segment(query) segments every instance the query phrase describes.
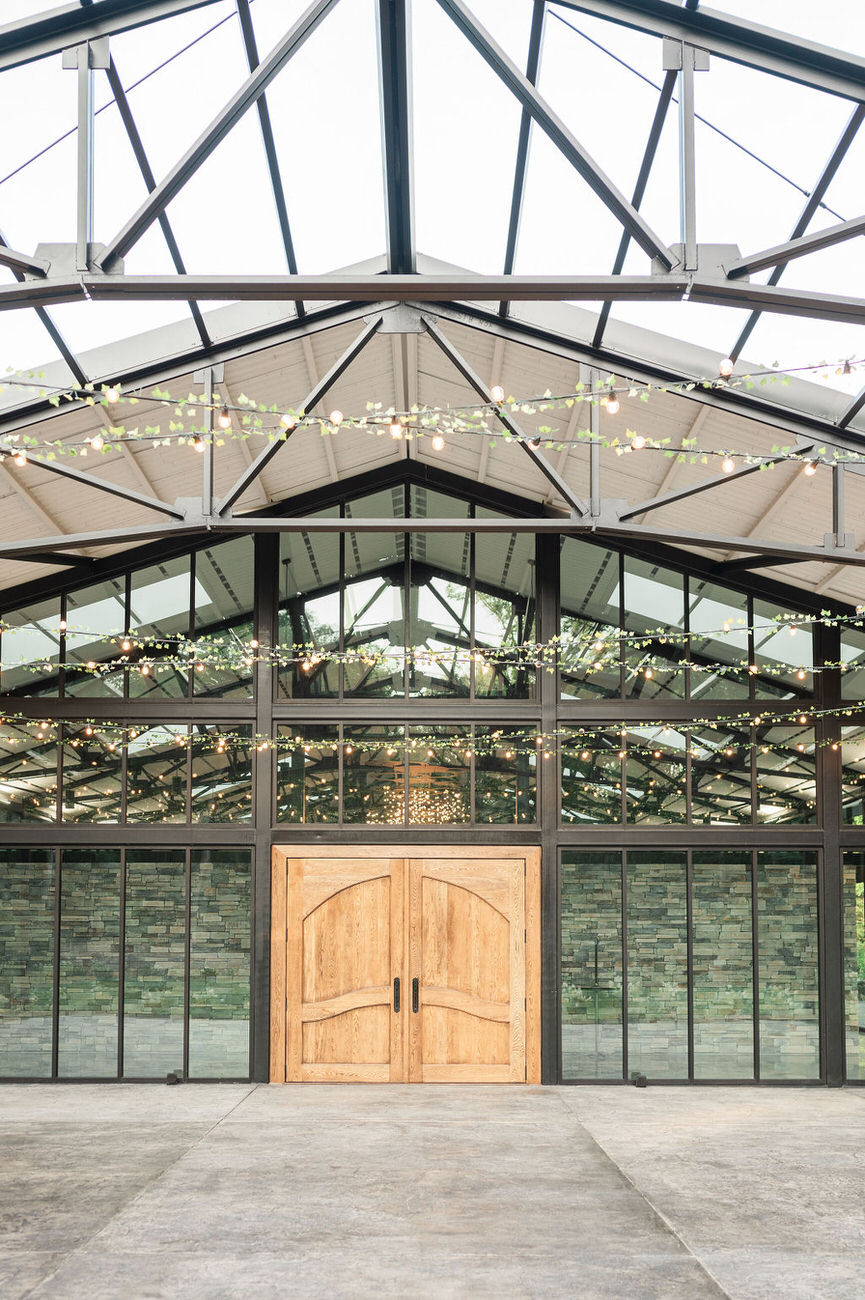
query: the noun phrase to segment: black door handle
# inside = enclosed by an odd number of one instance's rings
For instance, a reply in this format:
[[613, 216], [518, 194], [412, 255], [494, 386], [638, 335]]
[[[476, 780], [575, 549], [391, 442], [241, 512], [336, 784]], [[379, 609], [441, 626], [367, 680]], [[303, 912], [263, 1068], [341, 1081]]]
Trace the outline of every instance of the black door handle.
[[412, 1009], [415, 1014], [419, 1011], [419, 979], [415, 977], [412, 981]]
[[393, 983], [393, 1009], [396, 1014], [400, 1011], [400, 981], [399, 977], [395, 977]]

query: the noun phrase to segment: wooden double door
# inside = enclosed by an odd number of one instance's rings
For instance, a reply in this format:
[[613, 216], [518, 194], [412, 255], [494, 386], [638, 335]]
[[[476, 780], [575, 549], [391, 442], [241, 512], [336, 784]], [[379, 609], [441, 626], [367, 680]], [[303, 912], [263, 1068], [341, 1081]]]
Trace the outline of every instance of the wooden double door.
[[303, 846], [273, 850], [271, 956], [271, 1082], [540, 1082], [540, 1015], [539, 850], [518, 848]]

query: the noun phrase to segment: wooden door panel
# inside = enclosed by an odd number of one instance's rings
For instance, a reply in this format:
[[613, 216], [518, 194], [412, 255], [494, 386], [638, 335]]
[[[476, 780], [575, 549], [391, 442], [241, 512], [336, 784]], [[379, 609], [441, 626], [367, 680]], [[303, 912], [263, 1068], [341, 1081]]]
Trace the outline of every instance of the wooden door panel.
[[526, 1078], [526, 870], [524, 858], [499, 858], [476, 863], [466, 860], [414, 859], [409, 862], [409, 975], [419, 980], [419, 1011], [409, 1015], [409, 1079], [413, 1081], [523, 1082]]
[[402, 859], [357, 860], [337, 858], [291, 858], [288, 863], [288, 899], [286, 925], [286, 1080], [396, 1082], [403, 1078], [402, 1014], [393, 1013], [393, 979], [402, 975], [404, 948], [404, 865]]

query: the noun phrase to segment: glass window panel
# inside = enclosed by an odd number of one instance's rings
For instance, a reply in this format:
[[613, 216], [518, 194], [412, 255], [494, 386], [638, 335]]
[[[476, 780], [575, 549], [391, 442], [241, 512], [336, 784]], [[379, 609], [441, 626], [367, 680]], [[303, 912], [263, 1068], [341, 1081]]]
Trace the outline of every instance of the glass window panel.
[[[472, 742], [470, 729], [459, 727], [438, 726], [434, 727], [413, 727], [409, 729], [408, 772], [408, 821], [409, 825], [466, 823], [471, 820], [471, 776]], [[402, 809], [397, 805], [394, 816], [400, 821]]]
[[245, 850], [193, 851], [191, 869], [189, 1016], [189, 1074], [191, 1078], [248, 1077], [249, 1067], [251, 896], [250, 854]]
[[120, 643], [126, 630], [125, 577], [121, 575], [70, 593], [66, 597], [65, 672], [65, 695], [79, 697], [122, 698], [124, 691], [124, 673], [120, 661], [121, 654]]
[[749, 672], [748, 597], [744, 595], [692, 575], [689, 580], [690, 689], [692, 699], [741, 699], [749, 696]]
[[758, 670], [754, 678], [756, 698], [792, 699], [813, 694], [813, 638], [811, 628], [801, 626], [802, 615], [785, 613], [781, 607], [755, 598], [753, 611], [755, 664]]
[[688, 1078], [687, 922], [685, 853], [659, 852], [629, 852], [627, 856], [628, 1063], [630, 1078], [640, 1073], [649, 1078]]
[[0, 822], [51, 822], [56, 820], [58, 747], [56, 726], [52, 725], [46, 729], [33, 722], [17, 722], [10, 720], [0, 725]]
[[562, 793], [561, 818], [563, 823], [620, 823], [622, 819], [622, 762], [624, 755], [624, 742], [617, 731], [585, 735], [577, 728], [565, 730], [560, 744]]
[[[340, 597], [341, 539], [338, 533], [285, 533], [280, 536], [279, 624], [280, 670], [278, 676], [278, 692], [281, 697], [327, 697], [337, 695], [339, 690], [339, 662], [326, 657], [340, 648]], [[339, 507], [316, 512], [316, 517], [339, 518]]]
[[189, 692], [190, 662], [189, 649], [191, 584], [189, 555], [182, 555], [132, 572], [130, 609], [128, 630], [132, 647], [129, 658], [132, 664], [146, 664], [149, 669], [146, 675], [133, 668], [129, 674], [129, 692], [133, 698], [184, 698]]
[[624, 556], [624, 625], [628, 635], [624, 643], [625, 693], [632, 698], [649, 699], [683, 698], [685, 693], [684, 579], [682, 575], [652, 563]]
[[50, 599], [5, 613], [0, 620], [0, 693], [7, 694], [58, 696], [58, 675], [62, 635], [59, 597]]
[[819, 1078], [819, 992], [817, 882], [816, 860], [813, 854], [797, 852], [759, 852], [758, 857], [758, 918], [760, 1049], [761, 1079], [810, 1079]]
[[865, 882], [865, 854], [857, 851], [844, 853], [844, 934], [845, 970], [846, 1076], [848, 1080], [865, 1080]]
[[253, 693], [252, 649], [250, 643], [254, 637], [254, 552], [253, 537], [245, 536], [196, 552], [194, 592], [195, 614], [195, 662], [193, 689], [197, 696], [244, 699]]
[[750, 853], [716, 851], [693, 854], [692, 871], [694, 1078], [699, 1079], [751, 1079], [754, 1073], [754, 1004], [752, 926], [752, 870]]
[[[529, 698], [536, 693], [536, 636], [535, 571], [536, 551], [534, 534], [504, 532], [493, 534], [477, 534], [475, 538], [475, 592], [474, 613], [476, 653], [475, 662], [475, 693], [479, 697]], [[478, 507], [477, 518], [502, 518], [496, 512]]]
[[346, 823], [405, 824], [404, 727], [363, 726], [343, 728], [343, 818]]
[[[410, 565], [409, 642], [415, 651], [409, 665], [409, 691], [414, 696], [469, 696], [471, 687], [471, 538], [469, 533], [413, 533], [409, 535]], [[414, 484], [410, 489], [411, 517], [468, 518], [468, 503]]]
[[144, 727], [130, 736], [127, 745], [127, 822], [182, 823], [186, 821], [187, 803], [188, 730], [187, 724]]
[[478, 823], [495, 824], [517, 824], [534, 822], [536, 818], [536, 777], [538, 760], [537, 731], [533, 728], [497, 728], [476, 726], [475, 731], [475, 818]]
[[[405, 628], [404, 623], [405, 533], [346, 533], [345, 548], [345, 579], [343, 593], [343, 630], [346, 659], [344, 670], [344, 689], [346, 694], [357, 696], [391, 697], [404, 695]], [[353, 513], [355, 503], [350, 503]]]
[[750, 823], [752, 819], [751, 796], [751, 757], [752, 741], [750, 728], [703, 728], [690, 730], [691, 798], [691, 820], [698, 824], [722, 825]]
[[621, 868], [621, 853], [568, 850], [563, 851], [561, 876], [562, 1018], [562, 1074], [565, 1079], [622, 1078], [623, 1068], [622, 994], [623, 990]]
[[276, 820], [303, 824], [324, 822], [331, 823], [339, 821], [339, 728], [334, 726], [283, 727], [279, 729], [279, 743], [277, 753], [277, 801]]
[[191, 737], [191, 795], [190, 822], [224, 822], [247, 823], [252, 820], [252, 775], [251, 728], [247, 726], [194, 724]]
[[842, 820], [845, 825], [862, 826], [865, 822], [863, 815], [865, 811], [865, 728], [857, 727], [842, 727]]
[[0, 1076], [45, 1078], [51, 1076], [54, 940], [55, 859], [52, 850], [17, 847], [0, 847]]
[[561, 640], [559, 657], [561, 688], [563, 697], [619, 697], [621, 689], [619, 630], [620, 608], [619, 557], [617, 553], [572, 538], [563, 538], [561, 549]]
[[116, 1077], [118, 1069], [118, 1042], [121, 866], [119, 849], [64, 849], [62, 856], [61, 882], [58, 1047], [58, 1075], [62, 1077]]
[[185, 854], [178, 850], [128, 851], [126, 870], [126, 932], [124, 1002], [124, 1076], [132, 1078], [159, 1078], [170, 1072], [183, 1073], [185, 917]]
[[629, 728], [626, 745], [626, 818], [629, 822], [657, 824], [686, 822], [687, 818], [686, 761], [687, 741], [684, 733], [669, 727]]
[[119, 823], [122, 819], [123, 778], [122, 774], [123, 738], [120, 729], [69, 723], [64, 729], [62, 820], [66, 822]]
[[758, 823], [787, 823], [812, 824], [816, 822], [816, 800], [815, 741], [813, 727], [801, 726], [794, 727], [758, 726], [755, 751], [757, 774], [757, 800], [756, 819]]
[[840, 657], [842, 665], [847, 665], [841, 671], [841, 685], [842, 699], [859, 701], [865, 698], [865, 632], [849, 626], [841, 628], [841, 646]]

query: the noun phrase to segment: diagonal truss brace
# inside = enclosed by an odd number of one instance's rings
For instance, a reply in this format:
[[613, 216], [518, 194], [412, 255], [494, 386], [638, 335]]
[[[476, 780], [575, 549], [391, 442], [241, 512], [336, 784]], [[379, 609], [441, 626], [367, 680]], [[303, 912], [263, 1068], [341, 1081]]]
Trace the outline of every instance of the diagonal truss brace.
[[496, 416], [509, 433], [519, 440], [521, 446], [541, 472], [555, 488], [568, 505], [573, 515], [581, 519], [588, 513], [585, 503], [579, 499], [557, 471], [535, 447], [531, 446], [526, 434], [507, 411], [496, 403], [490, 391], [464, 358], [440, 332], [433, 318], [424, 315], [423, 320], [429, 336], [474, 390], [495, 409]]
[[[75, 469], [58, 461], [52, 461], [34, 457], [30, 463], [49, 473], [53, 473], [84, 486], [112, 495], [168, 516], [176, 520], [184, 520], [184, 511], [176, 506], [126, 487], [94, 476]], [[22, 447], [0, 440], [0, 454], [14, 457], [20, 454]]]
[[785, 264], [792, 260], [829, 247], [861, 235], [865, 234], [865, 215], [839, 223], [742, 258], [726, 268], [728, 278], [736, 278], [754, 273], [767, 268]]
[[675, 256], [568, 129], [527, 78], [479, 23], [461, 0], [437, 0], [440, 5], [496, 74], [517, 98], [539, 127], [575, 168], [646, 253], [669, 272], [676, 262]]
[[138, 210], [106, 246], [97, 263], [104, 271], [132, 248], [191, 177], [212, 153], [246, 111], [255, 103], [270, 83], [336, 5], [339, 0], [314, 0], [298, 21], [251, 74], [236, 93], [198, 139], [155, 188]]
[[[648, 512], [704, 492], [723, 484], [727, 484], [764, 469], [768, 465], [786, 462], [789, 458], [785, 456], [772, 456], [758, 463], [744, 466], [727, 474], [714, 475], [686, 486], [643, 501], [619, 513], [619, 520], [626, 521]], [[796, 451], [806, 454], [813, 449], [814, 444], [810, 442], [799, 442]]]
[[[382, 315], [377, 315], [311, 390], [299, 408], [302, 413], [310, 412], [363, 350], [378, 331], [382, 321]], [[218, 504], [217, 516], [223, 518], [228, 515], [233, 505], [258, 477], [290, 437], [292, 431], [288, 431], [285, 436], [267, 445], [235, 482]]]

